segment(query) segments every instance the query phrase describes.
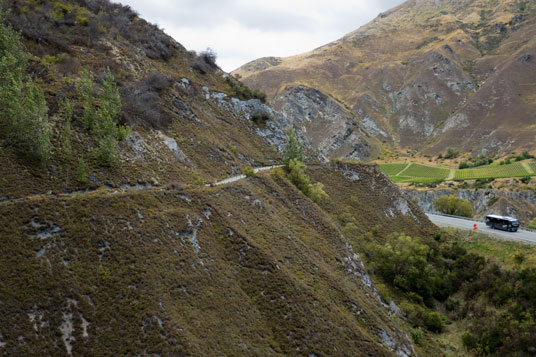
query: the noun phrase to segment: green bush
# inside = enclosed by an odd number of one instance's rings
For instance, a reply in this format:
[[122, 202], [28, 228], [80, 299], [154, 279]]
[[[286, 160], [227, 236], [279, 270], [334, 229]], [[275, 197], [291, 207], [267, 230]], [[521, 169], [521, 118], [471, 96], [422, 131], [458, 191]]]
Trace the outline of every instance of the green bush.
[[78, 162], [77, 173], [77, 181], [82, 184], [85, 184], [89, 182], [88, 175], [87, 170], [88, 172], [88, 168], [86, 162], [82, 159], [84, 158], [79, 158]]
[[536, 218], [533, 219], [533, 221], [532, 219], [528, 225], [528, 227], [532, 229], [536, 229]]
[[457, 150], [450, 148], [448, 148], [446, 154], [444, 156], [445, 159], [454, 159], [458, 157], [459, 153]]
[[423, 331], [421, 327], [417, 327], [417, 328], [411, 330], [410, 332], [413, 340], [416, 345], [422, 346]]
[[436, 312], [430, 312], [427, 316], [425, 320], [425, 327], [429, 330], [433, 332], [440, 333], [443, 331], [444, 327], [444, 323], [443, 318], [440, 313]]
[[48, 109], [43, 93], [26, 73], [28, 57], [20, 40], [20, 36], [9, 26], [5, 25], [5, 14], [0, 11], [0, 108], [0, 128], [2, 135], [17, 151], [21, 155], [32, 161], [44, 163], [51, 157], [51, 142], [52, 131], [48, 119]]
[[231, 96], [236, 97], [242, 100], [259, 99], [262, 103], [266, 103], [266, 94], [258, 90], [252, 90], [241, 82], [236, 79], [228, 77], [226, 78], [226, 82], [229, 87], [229, 91]]
[[394, 234], [388, 237], [388, 243], [383, 245], [371, 244], [368, 249], [373, 258], [373, 265], [383, 279], [395, 287], [404, 292], [414, 292], [425, 298], [431, 297], [434, 293], [436, 288], [438, 276], [433, 266], [428, 262], [428, 258], [431, 253], [431, 248], [427, 245], [422, 243], [419, 238], [413, 238], [404, 234]]
[[452, 195], [445, 195], [442, 196], [434, 202], [434, 207], [441, 213], [459, 216], [468, 217], [473, 217], [473, 212], [472, 207], [469, 201]]
[[256, 174], [253, 168], [249, 166], [242, 168], [242, 174], [246, 176], [247, 177], [255, 177], [256, 175]]

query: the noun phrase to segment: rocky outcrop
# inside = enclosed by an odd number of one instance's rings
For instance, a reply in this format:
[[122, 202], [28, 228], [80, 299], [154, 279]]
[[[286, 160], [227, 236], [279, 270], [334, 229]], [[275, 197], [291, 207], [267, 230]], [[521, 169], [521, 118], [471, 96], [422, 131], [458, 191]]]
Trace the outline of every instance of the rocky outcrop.
[[369, 134], [368, 130], [381, 132], [380, 128], [369, 118], [362, 124], [357, 116], [332, 98], [318, 90], [302, 86], [286, 88], [272, 103], [280, 115], [279, 126], [284, 129], [292, 125], [296, 128], [299, 136], [308, 148], [317, 154], [317, 158], [323, 161], [327, 161], [331, 158], [341, 158], [347, 160], [366, 160], [378, 153], [379, 142]]
[[488, 214], [496, 214], [512, 216], [518, 218], [524, 225], [536, 216], [536, 192], [528, 190], [520, 191], [503, 191], [495, 189], [468, 190], [429, 190], [425, 191], [417, 190], [404, 190], [406, 197], [413, 200], [426, 212], [434, 212], [434, 202], [440, 197], [444, 195], [454, 195], [457, 197], [465, 199], [471, 202], [475, 215], [482, 216]]

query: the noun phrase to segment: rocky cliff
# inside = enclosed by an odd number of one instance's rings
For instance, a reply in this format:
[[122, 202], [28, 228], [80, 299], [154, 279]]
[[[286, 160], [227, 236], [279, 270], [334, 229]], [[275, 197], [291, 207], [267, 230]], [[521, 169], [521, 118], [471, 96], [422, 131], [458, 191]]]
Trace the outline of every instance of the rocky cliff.
[[536, 193], [530, 190], [512, 191], [508, 191], [493, 189], [481, 189], [475, 190], [460, 189], [456, 190], [404, 190], [405, 196], [417, 202], [421, 209], [427, 212], [435, 212], [434, 203], [440, 196], [447, 195], [454, 195], [457, 197], [465, 199], [471, 202], [475, 215], [482, 216], [489, 214], [495, 214], [511, 216], [519, 219], [524, 224], [526, 224], [536, 217]]

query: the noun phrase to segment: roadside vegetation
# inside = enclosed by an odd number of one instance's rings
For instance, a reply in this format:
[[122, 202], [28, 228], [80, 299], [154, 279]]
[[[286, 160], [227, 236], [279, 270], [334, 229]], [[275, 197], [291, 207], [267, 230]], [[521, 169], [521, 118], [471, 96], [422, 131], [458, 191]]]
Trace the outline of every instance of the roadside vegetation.
[[473, 212], [471, 203], [465, 199], [459, 198], [453, 195], [444, 195], [439, 198], [434, 202], [434, 206], [436, 210], [442, 213], [452, 215], [466, 217], [473, 217]]
[[376, 232], [370, 232], [361, 238], [362, 244], [373, 273], [380, 282], [380, 293], [387, 300], [394, 299], [411, 325], [414, 342], [428, 352], [427, 341], [454, 338], [460, 352], [464, 351], [476, 355], [504, 356], [509, 355], [530, 355], [535, 351], [536, 318], [536, 271], [533, 264], [528, 262], [534, 249], [517, 243], [496, 241], [490, 242], [490, 238], [468, 232], [446, 230], [437, 233], [433, 238], [419, 238], [397, 233], [384, 237]]

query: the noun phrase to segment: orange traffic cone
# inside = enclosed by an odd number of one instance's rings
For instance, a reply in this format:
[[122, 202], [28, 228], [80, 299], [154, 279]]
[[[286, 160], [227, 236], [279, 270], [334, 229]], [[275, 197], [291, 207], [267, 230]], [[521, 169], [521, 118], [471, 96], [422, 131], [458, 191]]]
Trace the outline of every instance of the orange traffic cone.
[[474, 227], [475, 232], [477, 230], [478, 230], [477, 224], [475, 222]]

